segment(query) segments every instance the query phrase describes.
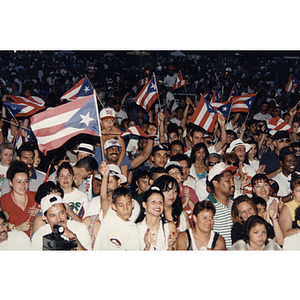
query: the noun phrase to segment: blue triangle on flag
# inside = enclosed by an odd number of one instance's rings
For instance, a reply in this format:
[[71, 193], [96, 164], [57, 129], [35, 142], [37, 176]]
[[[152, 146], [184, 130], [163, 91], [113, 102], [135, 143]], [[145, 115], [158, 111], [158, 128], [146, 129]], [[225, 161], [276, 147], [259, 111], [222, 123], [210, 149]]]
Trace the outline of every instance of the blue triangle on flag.
[[76, 95], [76, 97], [81, 97], [88, 96], [93, 94], [93, 88], [88, 78], [86, 76], [81, 87], [79, 91]]
[[3, 102], [3, 103], [11, 113], [14, 117], [15, 116], [24, 108], [24, 105], [8, 102]]
[[80, 129], [86, 129], [93, 130], [96, 134], [100, 135], [99, 129], [99, 125], [97, 115], [98, 110], [95, 103], [94, 96], [92, 96], [71, 118], [70, 120], [66, 122], [63, 128], [67, 128], [70, 127]]
[[147, 90], [147, 94], [149, 94], [153, 92], [156, 93], [158, 92], [156, 86], [154, 79], [154, 77], [152, 78]]

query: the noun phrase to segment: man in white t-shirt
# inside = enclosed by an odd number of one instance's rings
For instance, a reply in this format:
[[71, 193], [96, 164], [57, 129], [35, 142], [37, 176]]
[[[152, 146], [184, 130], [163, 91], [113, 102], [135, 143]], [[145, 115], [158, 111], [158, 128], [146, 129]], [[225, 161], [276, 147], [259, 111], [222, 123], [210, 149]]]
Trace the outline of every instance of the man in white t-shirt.
[[16, 230], [10, 231], [8, 231], [8, 226], [6, 217], [3, 211], [0, 211], [0, 250], [31, 250], [31, 243], [29, 238], [24, 232]]
[[63, 227], [63, 232], [60, 237], [68, 241], [76, 241], [77, 245], [76, 250], [91, 250], [91, 240], [90, 235], [87, 228], [85, 224], [71, 220], [67, 220], [67, 214], [65, 206], [63, 200], [59, 195], [50, 194], [41, 199], [41, 209], [43, 214], [43, 218], [47, 224], [41, 227], [33, 234], [32, 239], [32, 246], [33, 250], [43, 250], [43, 237], [56, 231], [57, 227]]
[[169, 74], [166, 75], [164, 79], [164, 83], [166, 87], [173, 88], [173, 85], [176, 81], [177, 77], [177, 73], [175, 73], [175, 67], [172, 65], [170, 65], [169, 68]]
[[266, 120], [267, 121], [273, 117], [271, 115], [266, 112], [268, 112], [268, 108], [269, 108], [268, 102], [264, 101], [263, 103], [262, 101], [260, 108], [260, 112], [254, 115], [253, 118], [257, 120], [262, 120], [262, 121]]

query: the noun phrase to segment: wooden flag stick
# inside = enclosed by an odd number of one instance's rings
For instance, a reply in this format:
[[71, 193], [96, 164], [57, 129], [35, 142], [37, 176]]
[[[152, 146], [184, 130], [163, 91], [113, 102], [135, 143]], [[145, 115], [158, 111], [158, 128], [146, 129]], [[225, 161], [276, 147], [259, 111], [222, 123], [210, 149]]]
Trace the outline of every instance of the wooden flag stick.
[[[102, 106], [103, 109], [104, 107], [104, 105], [101, 100], [96, 93], [95, 93], [96, 97], [99, 101]], [[95, 91], [95, 88], [93, 82], [89, 79], [94, 90]], [[85, 76], [87, 77], [86, 73]]]
[[[161, 112], [161, 106], [160, 97], [158, 97], [159, 107]], [[158, 90], [156, 82], [155, 74], [153, 71], [153, 75], [155, 79], [155, 83], [157, 91], [158, 93]]]
[[[100, 142], [101, 148], [102, 158], [104, 161], [104, 153], [103, 146], [104, 148], [102, 136], [101, 126], [99, 118], [98, 108], [98, 104], [95, 97], [95, 104], [97, 109], [97, 116], [99, 127], [99, 132]], [[96, 91], [95, 90], [94, 88], [94, 97], [95, 95], [96, 96]]]
[[33, 130], [30, 129], [17, 124], [15, 124], [3, 118], [3, 122], [4, 121], [11, 124], [12, 125], [16, 126], [17, 127], [21, 127], [19, 128], [25, 129], [31, 131]]

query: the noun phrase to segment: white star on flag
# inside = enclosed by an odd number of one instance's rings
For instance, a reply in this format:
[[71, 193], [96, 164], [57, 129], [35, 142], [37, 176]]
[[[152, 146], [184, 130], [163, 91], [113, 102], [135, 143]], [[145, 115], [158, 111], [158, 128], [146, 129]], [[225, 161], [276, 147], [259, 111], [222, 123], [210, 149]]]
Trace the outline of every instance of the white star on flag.
[[87, 93], [89, 91], [89, 87], [87, 85], [84, 89], [85, 92]]
[[90, 112], [88, 112], [87, 115], [81, 115], [79, 116], [83, 119], [79, 122], [81, 123], [85, 123], [86, 126], [89, 126], [89, 122], [95, 120], [92, 118], [90, 118]]
[[223, 107], [222, 111], [223, 109], [223, 111], [227, 111], [227, 107], [225, 107], [227, 106]]
[[151, 89], [157, 90], [156, 89], [156, 88], [155, 84], [151, 84]]

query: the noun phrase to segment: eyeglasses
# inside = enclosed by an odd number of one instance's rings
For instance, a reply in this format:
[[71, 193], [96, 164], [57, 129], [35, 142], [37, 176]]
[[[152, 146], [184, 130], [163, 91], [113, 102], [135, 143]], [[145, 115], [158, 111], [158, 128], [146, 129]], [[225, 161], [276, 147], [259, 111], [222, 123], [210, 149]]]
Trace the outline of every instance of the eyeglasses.
[[219, 163], [221, 161], [216, 161], [218, 162], [208, 162], [207, 165], [209, 166], [213, 166]]
[[211, 141], [208, 141], [204, 142], [208, 145], [210, 145], [214, 143]]
[[291, 142], [291, 139], [287, 138], [289, 139], [279, 139], [278, 142], [281, 143], [286, 142], [287, 143]]
[[232, 165], [236, 167], [238, 167], [238, 163], [237, 162], [233, 162], [229, 160], [225, 162], [227, 166], [228, 164], [228, 166]]

